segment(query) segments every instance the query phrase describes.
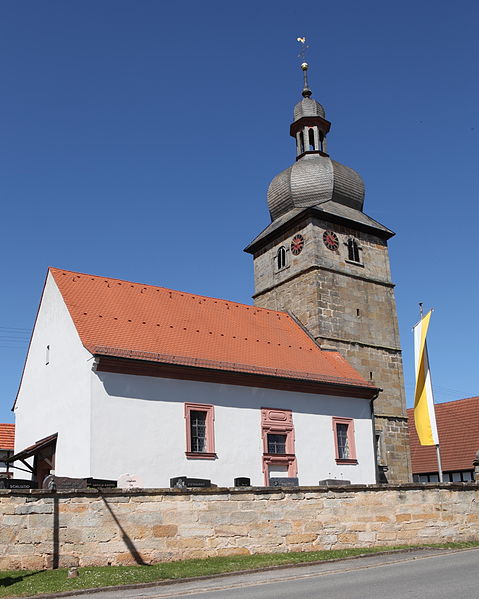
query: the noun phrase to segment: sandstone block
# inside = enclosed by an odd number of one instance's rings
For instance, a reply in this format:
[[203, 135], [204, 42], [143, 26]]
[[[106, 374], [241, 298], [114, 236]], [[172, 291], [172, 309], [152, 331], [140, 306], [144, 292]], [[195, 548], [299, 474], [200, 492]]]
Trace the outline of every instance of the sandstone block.
[[261, 514], [256, 511], [251, 510], [249, 511], [237, 511], [230, 514], [230, 519], [231, 523], [248, 523], [256, 521], [261, 518]]
[[175, 536], [178, 532], [178, 526], [174, 525], [154, 525], [153, 528], [153, 537], [171, 537]]
[[112, 556], [112, 565], [138, 565], [138, 559], [140, 559], [147, 563], [145, 558], [141, 555], [134, 555], [130, 552], [125, 552], [121, 553], [117, 553]]
[[225, 524], [227, 525], [221, 525], [214, 528], [214, 534], [219, 537], [242, 536], [247, 536], [248, 532], [252, 533], [250, 529], [242, 525], [238, 525], [230, 524], [232, 525]]
[[395, 518], [397, 523], [405, 522], [411, 520], [411, 514], [397, 514]]
[[314, 542], [318, 535], [311, 533], [304, 533], [302, 534], [294, 534], [286, 536], [286, 542], [291, 544], [310, 543]]
[[19, 570], [23, 569], [22, 562], [22, 557], [12, 554], [0, 557], [0, 570]]
[[109, 557], [102, 554], [90, 554], [82, 552], [79, 558], [79, 567], [99, 566], [103, 566], [108, 565]]
[[341, 533], [340, 535], [339, 533], [337, 539], [339, 543], [352, 544], [357, 542], [358, 540], [358, 534], [354, 533]]
[[61, 503], [58, 507], [59, 513], [75, 513], [84, 512], [90, 509], [86, 503]]
[[167, 549], [181, 549], [198, 548], [202, 548], [206, 546], [205, 540], [203, 538], [191, 537], [193, 538], [175, 539], [168, 539], [166, 545]]
[[216, 550], [216, 554], [219, 556], [242, 555], [249, 555], [251, 552], [248, 548], [244, 547], [231, 547], [227, 548], [221, 548]]
[[376, 535], [376, 539], [379, 541], [395, 541], [397, 538], [397, 532], [395, 531], [384, 531], [382, 532], [377, 532]]
[[[79, 557], [75, 555], [71, 555], [59, 552], [61, 553], [58, 556], [58, 567], [63, 568], [74, 567], [78, 567], [79, 563]], [[45, 567], [50, 570], [53, 566], [55, 561], [53, 554], [50, 553], [45, 556]]]

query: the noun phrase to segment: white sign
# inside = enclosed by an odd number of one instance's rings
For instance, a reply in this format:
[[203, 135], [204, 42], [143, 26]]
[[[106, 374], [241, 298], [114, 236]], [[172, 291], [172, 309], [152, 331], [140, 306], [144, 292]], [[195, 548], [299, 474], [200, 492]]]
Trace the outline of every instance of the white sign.
[[124, 489], [144, 488], [144, 485], [140, 478], [136, 475], [127, 473], [121, 475], [118, 480], [118, 487]]

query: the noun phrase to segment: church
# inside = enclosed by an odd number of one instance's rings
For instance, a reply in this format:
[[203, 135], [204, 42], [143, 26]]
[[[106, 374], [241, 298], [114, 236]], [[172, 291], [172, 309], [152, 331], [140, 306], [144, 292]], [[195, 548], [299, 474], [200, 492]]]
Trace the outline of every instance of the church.
[[177, 476], [205, 479], [220, 486], [232, 486], [239, 477], [258, 487], [289, 480], [301, 485], [315, 485], [327, 479], [357, 483], [409, 481], [408, 436], [394, 290], [390, 277], [387, 241], [394, 233], [363, 213], [364, 185], [357, 172], [332, 160], [326, 151], [329, 126], [323, 107], [311, 97], [307, 76], [308, 65], [303, 62], [304, 88], [290, 130], [296, 146], [296, 162], [273, 179], [267, 194], [272, 223], [244, 249], [254, 257], [254, 306], [127, 281], [53, 268], [48, 271], [15, 405], [16, 432], [14, 461], [30, 471], [39, 487], [49, 473], [64, 477], [112, 479], [133, 475], [142, 487], [165, 487]]

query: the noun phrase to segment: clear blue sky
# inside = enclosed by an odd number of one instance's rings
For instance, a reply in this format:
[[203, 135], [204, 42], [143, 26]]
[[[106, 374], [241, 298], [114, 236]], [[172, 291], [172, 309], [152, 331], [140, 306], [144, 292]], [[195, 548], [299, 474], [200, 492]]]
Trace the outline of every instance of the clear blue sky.
[[22, 0], [0, 3], [1, 104], [0, 151], [2, 289], [0, 319], [0, 421], [13, 421], [11, 408], [48, 265], [165, 286], [249, 303], [253, 288], [252, 258], [241, 249], [269, 223], [265, 192], [272, 177], [294, 161], [294, 145], [289, 133], [293, 105], [300, 97], [301, 84], [296, 37], [305, 34], [310, 44], [310, 81], [314, 97], [324, 105], [332, 125], [328, 146], [332, 157], [360, 171], [366, 183], [365, 212], [398, 233], [389, 243], [406, 372], [406, 388], [410, 406], [413, 392], [412, 326], [417, 319], [418, 301], [435, 308], [429, 336], [429, 352], [437, 401], [446, 401], [479, 394], [477, 379], [477, 258], [479, 126], [478, 40], [479, 4], [476, 0], [371, 1], [259, 2], [124, 0]]

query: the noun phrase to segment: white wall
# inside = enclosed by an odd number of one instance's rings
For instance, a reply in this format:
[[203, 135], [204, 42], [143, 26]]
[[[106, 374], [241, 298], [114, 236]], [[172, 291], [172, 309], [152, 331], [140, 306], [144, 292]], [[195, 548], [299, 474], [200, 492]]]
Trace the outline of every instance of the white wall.
[[[55, 473], [60, 476], [82, 477], [90, 475], [90, 453], [89, 446], [90, 424], [90, 389], [92, 356], [82, 345], [69, 313], [52, 275], [48, 275], [25, 367], [23, 378], [15, 408], [16, 429], [15, 434], [15, 453], [54, 433], [58, 433]], [[46, 346], [50, 346], [50, 364], [46, 364]], [[28, 477], [23, 473], [15, 470], [15, 476], [19, 478]]]
[[[303, 485], [317, 485], [319, 480], [327, 478], [342, 478], [355, 483], [375, 483], [375, 471], [369, 400], [327, 396], [227, 385], [97, 372], [92, 374], [92, 477], [117, 479], [123, 473], [137, 474], [147, 487], [169, 487], [169, 478], [176, 476], [207, 478], [219, 486], [232, 486], [234, 477], [243, 476], [250, 477], [253, 485], [264, 485], [262, 468], [261, 407], [293, 409], [293, 417], [299, 482]], [[215, 408], [215, 435], [217, 460], [186, 459], [185, 454], [184, 402], [213, 404]], [[331, 416], [355, 418], [355, 435], [358, 465], [336, 465]]]

